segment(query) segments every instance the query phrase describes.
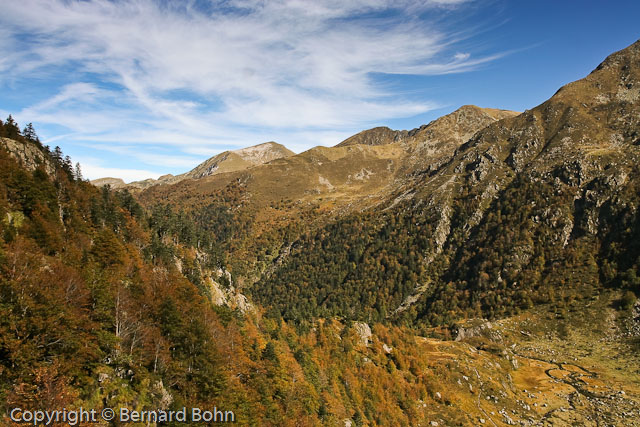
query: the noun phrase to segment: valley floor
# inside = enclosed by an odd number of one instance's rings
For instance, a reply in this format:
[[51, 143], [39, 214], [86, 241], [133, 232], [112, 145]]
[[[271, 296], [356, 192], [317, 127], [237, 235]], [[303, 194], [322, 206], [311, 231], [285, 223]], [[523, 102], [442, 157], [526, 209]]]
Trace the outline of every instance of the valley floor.
[[427, 338], [417, 338], [418, 344], [422, 346], [432, 374], [438, 381], [439, 390], [434, 394], [435, 405], [431, 409], [425, 408], [426, 416], [424, 425], [466, 425], [613, 426], [640, 426], [640, 304], [627, 311], [614, 308], [617, 295], [604, 293], [591, 299], [590, 303], [578, 302], [555, 313], [547, 307], [535, 309], [523, 315], [491, 323], [485, 322], [467, 330], [467, 337], [460, 341], [443, 341]]

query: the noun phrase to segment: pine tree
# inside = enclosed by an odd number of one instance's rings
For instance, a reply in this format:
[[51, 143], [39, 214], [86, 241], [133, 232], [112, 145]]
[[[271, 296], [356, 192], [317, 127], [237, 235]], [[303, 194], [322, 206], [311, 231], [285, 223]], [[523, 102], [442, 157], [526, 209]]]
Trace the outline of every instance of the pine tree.
[[58, 146], [57, 145], [54, 149], [53, 154], [53, 158], [55, 162], [59, 165], [62, 165], [63, 159], [63, 154], [61, 148]]
[[64, 157], [63, 168], [68, 172], [72, 174], [73, 172], [73, 164], [70, 157], [68, 155]]
[[4, 131], [5, 137], [12, 139], [16, 139], [20, 137], [21, 136], [20, 131], [18, 125], [10, 114], [4, 124], [5, 133]]
[[30, 122], [23, 130], [22, 134], [28, 141], [41, 145], [38, 135], [37, 135], [33, 126]]
[[277, 364], [279, 363], [278, 357], [273, 342], [269, 341], [266, 345], [262, 352], [261, 357], [262, 355], [262, 359], [269, 360]]
[[75, 166], [75, 168], [74, 175], [76, 180], [79, 181], [83, 180], [82, 172], [81, 170], [81, 166], [79, 162], [77, 162]]

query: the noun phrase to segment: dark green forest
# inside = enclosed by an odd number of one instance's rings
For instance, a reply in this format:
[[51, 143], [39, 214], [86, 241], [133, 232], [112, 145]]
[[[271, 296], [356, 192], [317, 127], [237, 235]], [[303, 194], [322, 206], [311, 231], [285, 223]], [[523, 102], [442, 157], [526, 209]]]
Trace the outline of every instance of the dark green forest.
[[[599, 227], [595, 236], [586, 230], [587, 217], [594, 209], [578, 200], [574, 205], [571, 189], [559, 190], [551, 184], [519, 174], [496, 198], [479, 224], [466, 231], [465, 226], [478, 206], [465, 190], [452, 202], [451, 232], [441, 254], [434, 256], [434, 234], [441, 212], [415, 203], [406, 203], [383, 212], [370, 211], [340, 219], [302, 237], [293, 244], [293, 253], [288, 261], [254, 289], [254, 296], [261, 304], [274, 307], [277, 316], [304, 323], [311, 312], [313, 316], [336, 316], [353, 320], [382, 321], [386, 319], [404, 324], [430, 327], [452, 324], [462, 318], [483, 317], [493, 319], [516, 314], [537, 304], [550, 303], [561, 307], [575, 299], [586, 299], [606, 288], [615, 288], [630, 292], [627, 298], [640, 294], [640, 282], [638, 278], [640, 225], [637, 209], [639, 189], [635, 182], [597, 209]], [[415, 284], [426, 284], [426, 290], [417, 302], [403, 313], [395, 314], [391, 311], [414, 291]], [[597, 177], [588, 187], [589, 192], [606, 192], [608, 187]], [[558, 233], [567, 225], [564, 243]], [[556, 217], [550, 221], [550, 212]]]

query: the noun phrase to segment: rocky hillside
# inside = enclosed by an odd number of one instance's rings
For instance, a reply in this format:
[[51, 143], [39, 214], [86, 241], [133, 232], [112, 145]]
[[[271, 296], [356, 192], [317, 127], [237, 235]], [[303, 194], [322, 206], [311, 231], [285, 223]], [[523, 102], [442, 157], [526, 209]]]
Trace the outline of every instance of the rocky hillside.
[[[228, 228], [235, 228], [236, 232], [229, 238], [234, 266], [228, 266], [241, 282], [250, 283], [260, 279], [261, 275], [274, 269], [273, 261], [278, 263], [285, 259], [278, 254], [286, 253], [295, 233], [313, 229], [350, 213], [357, 212], [384, 203], [408, 185], [415, 182], [425, 169], [434, 168], [448, 160], [470, 135], [503, 117], [513, 117], [518, 113], [465, 106], [450, 114], [412, 131], [365, 131], [349, 143], [342, 143], [335, 147], [316, 147], [300, 154], [275, 160], [247, 170], [216, 174], [202, 179], [184, 180], [173, 185], [158, 185], [148, 188], [139, 195], [139, 200], [148, 207], [160, 203], [169, 203], [194, 212], [198, 217], [208, 216], [212, 206], [222, 204], [234, 218]], [[356, 143], [369, 141], [367, 134], [377, 135], [376, 144]]]
[[277, 159], [286, 158], [295, 154], [282, 145], [274, 142], [268, 142], [261, 144], [232, 151], [226, 151], [211, 158], [196, 167], [196, 168], [179, 177], [186, 178], [197, 179], [221, 173], [239, 171], [270, 162]]
[[406, 131], [399, 131], [393, 130], [387, 127], [377, 127], [372, 129], [366, 130], [350, 137], [338, 144], [337, 147], [353, 145], [383, 145], [401, 141], [407, 136], [408, 132]]
[[17, 141], [13, 139], [5, 138], [0, 138], [0, 146], [4, 148], [14, 159], [18, 160], [25, 169], [32, 171], [36, 170], [40, 166], [44, 167], [45, 171], [50, 174], [54, 174], [55, 170], [51, 157], [41, 150], [41, 149], [37, 144], [24, 141]]
[[589, 77], [564, 87], [546, 103], [517, 116], [491, 123], [438, 162], [414, 162], [413, 179], [402, 180], [391, 195], [378, 203], [376, 209], [357, 212], [328, 224], [294, 242], [286, 260], [255, 286], [255, 296], [264, 304], [274, 303], [286, 317], [301, 318], [309, 311], [319, 315], [341, 315], [358, 318], [392, 318], [438, 324], [469, 316], [504, 316], [529, 307], [563, 298], [588, 295], [604, 287], [619, 286], [637, 292], [640, 280], [636, 278], [640, 252], [635, 240], [639, 234], [638, 208], [640, 147], [637, 142], [640, 105], [638, 95], [640, 42], [606, 59]]

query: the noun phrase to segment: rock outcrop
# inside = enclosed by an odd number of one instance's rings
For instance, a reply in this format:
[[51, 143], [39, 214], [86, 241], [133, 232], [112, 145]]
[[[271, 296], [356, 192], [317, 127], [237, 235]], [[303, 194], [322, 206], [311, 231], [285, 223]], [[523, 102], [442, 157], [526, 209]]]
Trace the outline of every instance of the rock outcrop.
[[11, 156], [15, 158], [28, 170], [32, 171], [41, 165], [44, 165], [45, 171], [51, 176], [55, 175], [55, 168], [51, 161], [40, 149], [30, 142], [22, 142], [6, 138], [0, 138], [0, 146], [7, 150]]
[[255, 308], [245, 295], [244, 295], [232, 285], [231, 277], [230, 273], [225, 270], [220, 270], [218, 277], [224, 277], [229, 285], [225, 286], [222, 284], [220, 279], [215, 280], [209, 276], [206, 279], [212, 303], [219, 306], [226, 306], [232, 309], [236, 309], [243, 313], [253, 312]]
[[360, 341], [363, 345], [368, 346], [370, 342], [372, 336], [372, 332], [370, 327], [367, 323], [361, 322], [355, 322], [353, 325], [355, 331], [358, 336]]

